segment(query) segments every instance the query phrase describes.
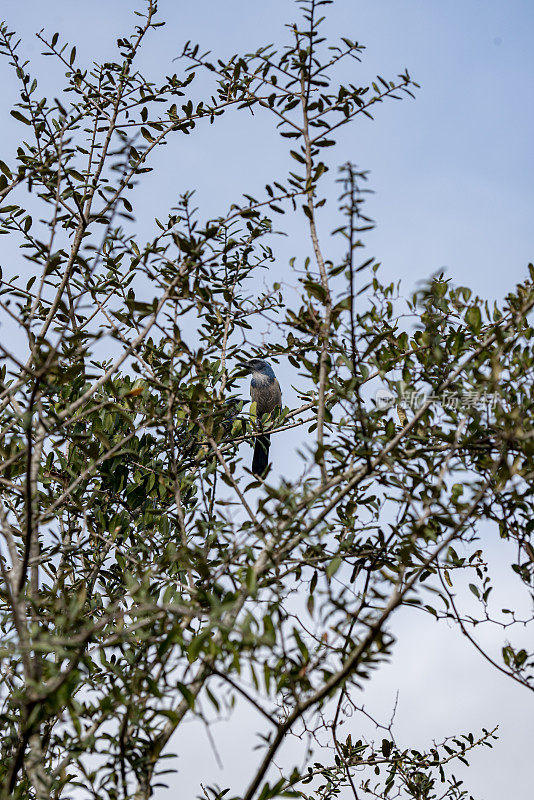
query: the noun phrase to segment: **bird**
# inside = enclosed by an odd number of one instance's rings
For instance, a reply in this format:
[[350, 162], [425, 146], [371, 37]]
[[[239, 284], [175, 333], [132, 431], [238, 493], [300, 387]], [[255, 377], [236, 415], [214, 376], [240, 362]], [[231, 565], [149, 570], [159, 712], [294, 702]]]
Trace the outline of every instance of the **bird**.
[[[260, 421], [263, 415], [271, 412], [282, 404], [282, 396], [279, 383], [271, 366], [264, 360], [260, 358], [254, 358], [249, 361], [243, 362], [242, 367], [251, 375], [250, 394], [252, 402], [256, 402], [256, 411], [257, 417]], [[270, 445], [270, 438], [269, 434], [257, 435], [255, 439], [252, 467], [252, 473], [259, 478], [264, 475], [268, 465], [268, 456]]]

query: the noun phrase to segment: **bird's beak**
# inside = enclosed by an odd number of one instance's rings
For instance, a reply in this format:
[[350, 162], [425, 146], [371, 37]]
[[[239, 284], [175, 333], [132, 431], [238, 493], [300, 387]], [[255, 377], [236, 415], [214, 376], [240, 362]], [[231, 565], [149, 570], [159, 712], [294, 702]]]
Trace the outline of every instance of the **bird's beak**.
[[249, 374], [251, 367], [249, 362], [240, 362], [237, 367], [237, 372], [236, 370], [238, 377], [239, 375], [243, 376]]

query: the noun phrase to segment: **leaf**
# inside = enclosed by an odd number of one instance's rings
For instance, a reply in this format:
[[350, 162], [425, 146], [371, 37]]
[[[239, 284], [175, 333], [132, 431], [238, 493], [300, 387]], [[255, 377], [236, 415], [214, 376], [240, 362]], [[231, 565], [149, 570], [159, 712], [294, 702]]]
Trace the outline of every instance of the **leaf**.
[[187, 656], [189, 663], [195, 662], [198, 658], [200, 652], [203, 648], [206, 638], [206, 632], [202, 631], [201, 633], [193, 637], [187, 649]]
[[194, 709], [195, 702], [195, 698], [190, 689], [178, 680], [176, 683], [178, 689], [181, 693], [191, 709]]
[[13, 109], [10, 113], [13, 117], [19, 121], [20, 121], [27, 125], [31, 125], [31, 122], [18, 111]]
[[392, 750], [392, 745], [391, 741], [388, 740], [383, 738], [381, 746], [382, 754], [383, 754], [385, 758], [389, 758], [390, 755]]
[[451, 493], [451, 499], [455, 502], [457, 501], [459, 497], [463, 494], [464, 490], [464, 486], [461, 484], [457, 483], [453, 485]]
[[257, 579], [256, 572], [253, 567], [249, 565], [247, 568], [246, 577], [246, 585], [249, 593], [251, 597], [255, 597], [257, 593]]
[[296, 160], [300, 163], [305, 164], [306, 162], [304, 157], [300, 154], [295, 151], [291, 150], [290, 151], [290, 155]]
[[140, 131], [142, 136], [150, 143], [154, 142], [154, 138], [150, 133], [147, 128], [143, 127], [141, 127]]
[[327, 577], [330, 578], [334, 575], [342, 564], [342, 560], [341, 556], [337, 555], [330, 562], [327, 567], [326, 572]]
[[467, 311], [465, 315], [465, 319], [470, 328], [472, 328], [475, 333], [479, 333], [482, 325], [482, 321], [480, 308], [477, 306], [471, 306]]
[[217, 699], [210, 689], [206, 686], [206, 692], [208, 697], [215, 708], [218, 712], [220, 709], [220, 705]]
[[0, 170], [7, 178], [11, 180], [12, 179], [12, 175], [11, 171], [7, 165], [2, 161], [0, 159]]

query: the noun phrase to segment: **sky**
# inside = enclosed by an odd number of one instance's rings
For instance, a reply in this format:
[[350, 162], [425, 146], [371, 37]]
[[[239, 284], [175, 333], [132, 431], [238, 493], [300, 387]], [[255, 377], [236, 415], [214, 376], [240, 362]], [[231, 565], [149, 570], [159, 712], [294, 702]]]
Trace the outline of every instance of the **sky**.
[[[528, 262], [534, 260], [534, 215], [533, 174], [534, 108], [531, 99], [534, 70], [534, 3], [530, 0], [337, 0], [328, 10], [327, 30], [331, 36], [345, 35], [367, 46], [363, 60], [344, 80], [363, 84], [379, 74], [390, 79], [406, 68], [421, 87], [415, 99], [381, 105], [374, 121], [364, 120], [343, 133], [329, 155], [333, 166], [351, 160], [370, 173], [371, 196], [367, 209], [378, 225], [367, 237], [367, 251], [381, 262], [384, 279], [401, 280], [406, 294], [430, 274], [442, 269], [456, 283], [467, 285], [491, 300], [500, 299], [525, 275]], [[386, 717], [399, 690], [397, 721], [405, 741], [427, 742], [429, 737], [501, 723], [500, 742], [493, 751], [485, 750], [474, 757], [468, 784], [475, 797], [486, 800], [531, 796], [530, 745], [534, 729], [530, 695], [494, 671], [451, 628], [403, 612], [398, 622], [399, 642], [391, 665], [382, 668], [366, 690], [364, 701]], [[150, 231], [152, 216], [166, 212], [183, 190], [194, 188], [204, 216], [216, 215], [242, 192], [259, 193], [274, 174], [285, 175], [290, 166], [283, 143], [264, 120], [228, 114], [220, 123], [216, 139], [207, 128], [161, 152], [156, 170], [147, 179], [137, 208], [139, 229]], [[188, 39], [223, 56], [282, 40], [285, 24], [298, 16], [292, 0], [229, 0], [159, 1], [161, 17], [168, 22], [143, 50], [142, 68], [156, 80], [178, 69], [172, 61]], [[61, 74], [43, 57], [34, 33], [44, 27], [50, 35], [55, 31], [77, 47], [80, 63], [113, 58], [115, 38], [128, 31], [136, 3], [131, 0], [47, 0], [0, 0], [0, 15], [23, 37], [23, 48], [47, 94], [59, 91]], [[155, 798], [196, 797], [199, 771], [193, 768], [199, 758], [214, 782], [240, 789], [251, 772], [258, 753], [243, 755], [250, 743], [246, 714], [232, 737], [222, 736], [219, 745], [225, 766], [221, 771], [199, 731], [180, 742], [179, 775], [169, 778], [170, 790], [157, 790]], [[16, 98], [16, 86], [6, 64], [2, 65], [2, 124], [0, 128], [0, 158], [7, 161], [21, 131], [7, 113]], [[288, 257], [306, 255], [297, 223], [289, 223], [287, 238], [276, 241], [277, 262], [268, 279], [288, 279]], [[503, 546], [496, 538], [491, 549], [501, 579], [503, 606], [516, 599]], [[328, 201], [319, 223], [322, 235], [336, 227], [335, 202]], [[296, 379], [283, 364], [280, 379], [287, 388]], [[288, 442], [273, 441], [272, 456], [275, 462]], [[0, 255], [15, 270], [17, 254], [4, 250]], [[286, 405], [297, 405], [289, 387], [283, 396]]]

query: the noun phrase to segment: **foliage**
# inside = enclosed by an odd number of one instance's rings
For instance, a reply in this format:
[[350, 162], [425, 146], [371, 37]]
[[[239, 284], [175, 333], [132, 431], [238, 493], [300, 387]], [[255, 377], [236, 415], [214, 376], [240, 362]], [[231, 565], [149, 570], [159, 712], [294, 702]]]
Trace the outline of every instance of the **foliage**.
[[[9, 27], [1, 28], [1, 49], [20, 80], [20, 99], [10, 114], [24, 126], [15, 161], [0, 162], [1, 233], [17, 240], [32, 273], [28, 281], [11, 273], [1, 276], [0, 307], [23, 341], [16, 349], [3, 337], [0, 397], [1, 649], [1, 781], [5, 798], [149, 798], [158, 782], [173, 735], [189, 718], [230, 713], [236, 698], [256, 709], [264, 747], [242, 798], [290, 796], [332, 798], [348, 786], [355, 796], [431, 798], [467, 796], [449, 768], [477, 744], [490, 745], [495, 733], [464, 734], [421, 751], [398, 744], [390, 725], [376, 743], [364, 742], [354, 730], [342, 741], [338, 722], [354, 691], [392, 651], [394, 612], [407, 603], [454, 622], [474, 641], [476, 618], [465, 616], [452, 589], [466, 572], [483, 619], [504, 627], [523, 621], [491, 611], [491, 579], [477, 533], [483, 520], [494, 521], [511, 546], [518, 580], [531, 587], [534, 444], [532, 398], [534, 269], [497, 309], [437, 275], [405, 305], [395, 285], [382, 285], [374, 259], [360, 261], [361, 235], [373, 225], [363, 212], [366, 175], [347, 163], [341, 170], [340, 224], [335, 234], [346, 250], [342, 259], [327, 258], [337, 239], [322, 241], [317, 230], [329, 149], [339, 128], [418, 87], [407, 73], [363, 87], [335, 82], [345, 60], [359, 61], [364, 47], [346, 38], [333, 47], [322, 37], [321, 15], [330, 0], [300, 0], [300, 21], [291, 26], [289, 44], [223, 60], [186, 44], [176, 73], [157, 86], [138, 73], [135, 63], [144, 39], [159, 27], [155, 0], [149, 0], [134, 33], [118, 40], [118, 59], [87, 70], [59, 34], [39, 36], [46, 52], [64, 65], [67, 85], [61, 100], [44, 99]], [[186, 190], [165, 220], [155, 220], [152, 239], [141, 241], [133, 224], [138, 188], [157, 148], [231, 112], [249, 114], [253, 108], [274, 121], [296, 164], [287, 177], [276, 176], [259, 199], [247, 194], [215, 219], [203, 219]], [[242, 463], [257, 426], [235, 388], [241, 359], [256, 355], [289, 362], [299, 370], [303, 404], [262, 421], [274, 437], [296, 427], [308, 432], [302, 475], [280, 483], [273, 469], [259, 482]], [[301, 290], [294, 305], [278, 286], [259, 292], [253, 278], [274, 260], [271, 212], [305, 214], [310, 254], [301, 270], [292, 262]], [[328, 741], [319, 761], [273, 778], [270, 765], [289, 734], [313, 730]], [[533, 655], [505, 641], [500, 669], [532, 689]], [[262, 353], [247, 344], [248, 331], [260, 329], [266, 319], [276, 319], [279, 334]], [[397, 398], [422, 394], [420, 405], [397, 411], [370, 399], [378, 385]], [[193, 102], [192, 86], [199, 69], [213, 73], [213, 97]], [[235, 796], [235, 789], [204, 788], [206, 798]]]

